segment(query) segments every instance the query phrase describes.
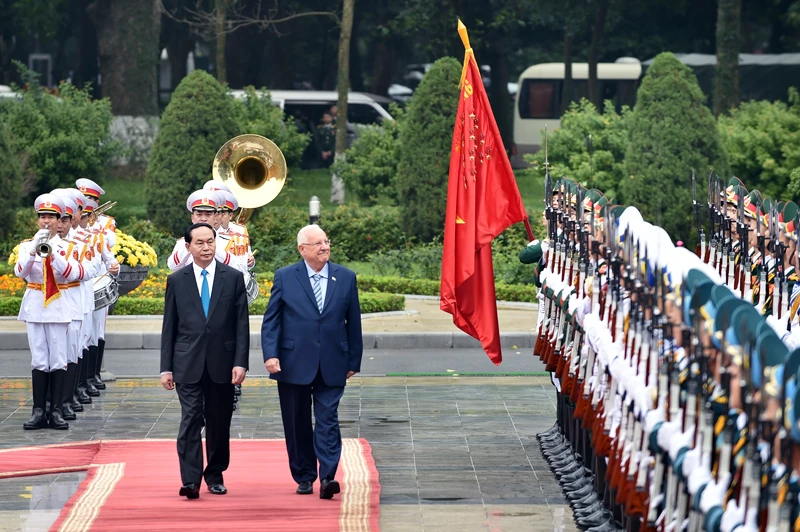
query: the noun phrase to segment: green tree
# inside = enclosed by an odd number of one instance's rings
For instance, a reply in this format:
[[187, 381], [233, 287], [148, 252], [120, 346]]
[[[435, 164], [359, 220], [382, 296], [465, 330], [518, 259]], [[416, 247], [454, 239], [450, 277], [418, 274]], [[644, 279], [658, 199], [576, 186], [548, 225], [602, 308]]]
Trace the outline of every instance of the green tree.
[[[552, 176], [567, 176], [590, 188], [600, 189], [611, 198], [619, 192], [619, 185], [625, 175], [624, 160], [628, 145], [628, 124], [631, 113], [629, 107], [624, 107], [621, 114], [617, 114], [611, 101], [606, 101], [604, 113], [600, 114], [593, 104], [584, 98], [578, 103], [573, 103], [561, 119], [561, 126], [549, 135], [547, 156]], [[541, 175], [545, 160], [545, 150], [541, 150], [529, 158], [534, 164], [537, 175]]]
[[92, 100], [88, 89], [80, 89], [67, 82], [60, 83], [58, 98], [44, 90], [38, 83], [38, 77], [19, 63], [18, 68], [28, 90], [13, 86], [22, 96], [20, 100], [7, 98], [0, 102], [0, 122], [5, 122], [10, 129], [16, 153], [21, 154], [20, 159], [25, 180], [21, 193], [26, 196], [32, 196], [62, 186], [75, 186], [76, 179], [84, 177], [100, 181], [112, 157], [119, 150], [119, 144], [110, 139], [110, 125], [113, 119], [109, 99]]
[[714, 112], [718, 116], [733, 109], [739, 104], [739, 58], [742, 0], [719, 0], [718, 5], [717, 25], [716, 32], [717, 56], [717, 67], [715, 81]]
[[658, 55], [643, 80], [637, 94], [637, 102], [629, 120], [629, 143], [625, 160], [626, 176], [623, 180], [621, 188], [625, 202], [639, 208], [645, 218], [654, 222], [660, 218], [662, 227], [675, 239], [690, 240], [687, 228], [694, 226], [691, 217], [691, 189], [688, 179], [693, 168], [702, 176], [710, 166], [721, 176], [728, 176], [728, 165], [713, 115], [704, 103], [704, 96], [693, 73], [670, 53], [663, 53]]
[[240, 131], [233, 117], [231, 102], [224, 87], [205, 71], [196, 70], [186, 77], [176, 89], [160, 121], [159, 131], [152, 148], [146, 175], [146, 199], [150, 218], [159, 226], [179, 234], [186, 228], [188, 219], [185, 203], [187, 196], [211, 178], [211, 167], [215, 154], [222, 145]]
[[404, 111], [393, 103], [390, 112], [394, 120], [385, 120], [381, 126], [364, 127], [347, 151], [344, 158], [334, 162], [334, 172], [343, 179], [349, 193], [354, 194], [363, 205], [374, 205], [383, 198], [395, 199], [394, 179], [397, 174], [400, 155], [400, 142], [399, 137], [400, 127]]
[[311, 140], [311, 135], [307, 133], [299, 133], [293, 119], [285, 114], [278, 106], [274, 105], [269, 92], [264, 89], [257, 91], [251, 86], [244, 89], [244, 96], [240, 98], [231, 98], [231, 102], [234, 118], [238, 126], [240, 134], [255, 134], [263, 136], [275, 142], [284, 154], [288, 167], [299, 165], [303, 154]]
[[0, 190], [3, 190], [5, 195], [4, 208], [0, 210], [0, 239], [7, 238], [14, 225], [17, 204], [21, 187], [21, 174], [16, 152], [12, 141], [10, 127], [0, 121]]
[[438, 59], [423, 78], [410, 104], [404, 124], [400, 132], [400, 159], [396, 181], [397, 195], [408, 233], [422, 241], [428, 241], [443, 231], [451, 144], [459, 95], [459, 83], [462, 65], [452, 57]]
[[791, 199], [792, 195], [787, 192], [791, 171], [800, 165], [800, 146], [797, 141], [800, 136], [800, 109], [797, 105], [798, 92], [791, 88], [789, 97], [796, 102], [790, 109], [784, 102], [753, 101], [744, 103], [732, 110], [730, 116], [721, 115], [718, 122], [721, 141], [727, 153], [732, 173], [741, 179], [748, 188], [757, 188], [767, 197], [783, 199]]

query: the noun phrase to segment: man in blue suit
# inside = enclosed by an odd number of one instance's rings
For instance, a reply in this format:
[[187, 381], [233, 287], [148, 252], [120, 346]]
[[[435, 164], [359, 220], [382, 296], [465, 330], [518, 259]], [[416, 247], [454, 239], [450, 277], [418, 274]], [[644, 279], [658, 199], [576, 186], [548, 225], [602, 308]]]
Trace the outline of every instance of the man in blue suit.
[[[359, 372], [363, 350], [360, 309], [355, 273], [345, 267], [329, 262], [331, 244], [324, 231], [315, 225], [308, 225], [298, 232], [298, 250], [304, 260], [276, 271], [269, 301], [262, 324], [262, 347], [266, 368], [272, 378], [278, 381], [278, 391], [291, 473], [298, 485], [297, 494], [312, 494], [319, 462], [320, 498], [330, 499], [341, 490], [335, 476], [341, 454], [341, 437], [338, 419], [338, 407], [347, 379]], [[316, 426], [312, 427], [312, 397]]]

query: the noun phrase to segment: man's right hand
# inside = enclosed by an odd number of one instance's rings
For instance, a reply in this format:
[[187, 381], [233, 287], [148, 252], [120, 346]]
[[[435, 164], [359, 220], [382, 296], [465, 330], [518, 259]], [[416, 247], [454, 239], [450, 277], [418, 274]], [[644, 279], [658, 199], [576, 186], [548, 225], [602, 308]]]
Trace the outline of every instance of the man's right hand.
[[274, 374], [281, 371], [279, 359], [277, 358], [270, 358], [265, 361], [265, 365], [267, 370], [270, 374]]
[[175, 384], [173, 380], [173, 376], [172, 373], [166, 373], [161, 375], [161, 383], [164, 388], [171, 391], [175, 388]]

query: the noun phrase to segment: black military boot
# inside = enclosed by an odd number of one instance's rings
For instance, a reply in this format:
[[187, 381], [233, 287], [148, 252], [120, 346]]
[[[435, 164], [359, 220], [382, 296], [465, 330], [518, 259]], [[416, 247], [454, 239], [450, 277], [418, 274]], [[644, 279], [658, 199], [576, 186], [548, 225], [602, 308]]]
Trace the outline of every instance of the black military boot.
[[69, 424], [64, 420], [62, 411], [63, 403], [59, 398], [63, 398], [67, 374], [67, 370], [54, 370], [49, 373], [49, 383], [54, 401], [51, 408], [49, 424], [50, 428], [58, 430], [65, 430], [69, 428]]
[[79, 360], [79, 372], [77, 389], [76, 393], [78, 398], [78, 402], [83, 405], [92, 403], [92, 399], [87, 393], [86, 387], [87, 367], [88, 349], [83, 349], [83, 358]]
[[98, 390], [106, 390], [106, 384], [102, 380], [100, 375], [102, 367], [104, 351], [105, 341], [104, 339], [99, 339], [97, 349], [97, 359], [94, 377], [91, 381]]
[[99, 397], [100, 393], [93, 383], [94, 377], [94, 373], [97, 362], [97, 346], [89, 346], [89, 351], [88, 360], [85, 356], [86, 370], [86, 376], [85, 385], [87, 394], [91, 397]]
[[77, 419], [76, 413], [72, 407], [74, 392], [74, 379], [77, 369], [77, 364], [73, 363], [69, 363], [66, 372], [67, 373], [63, 390], [63, 398], [62, 405], [63, 403], [62, 415], [65, 420], [73, 420]]
[[47, 373], [39, 370], [32, 370], [33, 408], [32, 415], [28, 421], [23, 424], [24, 430], [34, 430], [46, 428], [47, 424], [46, 409], [45, 411], [49, 377]]

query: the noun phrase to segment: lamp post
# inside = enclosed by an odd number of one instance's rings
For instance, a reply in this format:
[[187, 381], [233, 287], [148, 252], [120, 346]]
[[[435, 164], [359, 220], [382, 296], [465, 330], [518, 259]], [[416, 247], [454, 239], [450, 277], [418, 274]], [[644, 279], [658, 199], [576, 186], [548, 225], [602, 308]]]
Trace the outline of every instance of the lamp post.
[[317, 196], [312, 196], [309, 202], [309, 216], [310, 224], [318, 224], [320, 217], [320, 202]]

